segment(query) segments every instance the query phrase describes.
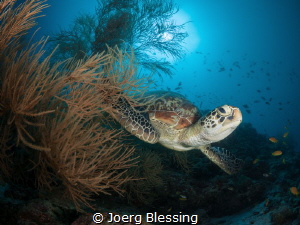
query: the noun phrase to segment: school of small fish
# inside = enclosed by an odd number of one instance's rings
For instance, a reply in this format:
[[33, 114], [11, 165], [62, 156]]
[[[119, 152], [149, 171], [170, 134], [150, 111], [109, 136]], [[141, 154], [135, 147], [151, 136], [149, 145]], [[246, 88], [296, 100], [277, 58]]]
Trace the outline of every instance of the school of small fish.
[[[279, 156], [283, 154], [284, 153], [280, 150], [276, 150], [278, 151], [274, 151], [272, 154], [272, 156]], [[270, 137], [269, 140], [270, 141], [273, 143], [278, 143], [278, 139], [277, 139], [274, 137]], [[283, 138], [287, 138], [289, 134], [289, 131], [288, 131], [283, 134]], [[286, 164], [286, 160], [284, 159], [281, 161], [285, 164]], [[285, 141], [281, 142], [285, 145], [287, 145], [287, 143]], [[283, 127], [288, 130], [288, 127], [287, 126]], [[255, 162], [253, 162], [253, 164], [257, 163], [257, 161]], [[290, 123], [288, 120], [288, 124], [290, 125]]]

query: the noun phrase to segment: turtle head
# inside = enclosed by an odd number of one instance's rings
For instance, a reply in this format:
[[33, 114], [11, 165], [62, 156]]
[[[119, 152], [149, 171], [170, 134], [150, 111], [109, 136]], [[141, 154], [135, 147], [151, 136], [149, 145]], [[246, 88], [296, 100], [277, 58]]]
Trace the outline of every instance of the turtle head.
[[241, 122], [242, 120], [242, 114], [238, 107], [231, 106], [227, 105], [223, 105], [214, 109], [205, 116], [200, 119], [200, 125], [201, 123], [203, 133], [202, 133], [204, 138], [208, 140], [210, 143], [219, 141], [225, 138], [233, 132]]

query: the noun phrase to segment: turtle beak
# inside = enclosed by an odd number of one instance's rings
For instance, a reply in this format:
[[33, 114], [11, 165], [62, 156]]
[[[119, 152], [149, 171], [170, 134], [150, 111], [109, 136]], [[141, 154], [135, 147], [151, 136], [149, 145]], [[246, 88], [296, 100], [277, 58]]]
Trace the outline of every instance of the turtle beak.
[[242, 121], [242, 114], [239, 108], [236, 107], [232, 107], [233, 110], [232, 115], [232, 121], [239, 121], [240, 124]]
[[227, 117], [226, 121], [224, 122], [223, 126], [226, 126], [230, 124], [230, 126], [233, 130], [234, 129], [242, 122], [242, 114], [239, 108], [233, 106], [229, 106], [232, 110], [232, 111], [231, 115]]

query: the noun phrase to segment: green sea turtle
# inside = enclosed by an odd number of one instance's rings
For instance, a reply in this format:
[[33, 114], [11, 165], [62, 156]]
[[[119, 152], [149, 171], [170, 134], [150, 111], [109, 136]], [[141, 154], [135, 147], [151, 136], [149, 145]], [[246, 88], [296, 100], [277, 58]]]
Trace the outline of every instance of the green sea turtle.
[[112, 106], [115, 110], [113, 117], [128, 131], [140, 139], [151, 144], [158, 143], [170, 149], [181, 151], [185, 151], [195, 149], [199, 149], [213, 162], [226, 172], [232, 174], [238, 171], [242, 165], [242, 160], [238, 159], [223, 148], [213, 147], [210, 144], [224, 139], [235, 130], [242, 120], [242, 115], [240, 110], [236, 107], [225, 105], [216, 108], [201, 118], [200, 112], [197, 107], [180, 94], [168, 91], [155, 91], [147, 94], [152, 97], [151, 103], [145, 106], [142, 111], [140, 107], [132, 107], [124, 98], [120, 98], [117, 103]]

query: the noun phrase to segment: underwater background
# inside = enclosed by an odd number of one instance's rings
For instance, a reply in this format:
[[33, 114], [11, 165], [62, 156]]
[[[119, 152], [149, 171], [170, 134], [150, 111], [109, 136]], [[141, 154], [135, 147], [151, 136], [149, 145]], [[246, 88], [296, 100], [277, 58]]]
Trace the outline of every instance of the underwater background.
[[[105, 161], [100, 169], [90, 177], [90, 168], [102, 160], [101, 155], [87, 154], [87, 158], [76, 158], [77, 150], [70, 145], [70, 151], [61, 162], [55, 151], [60, 152], [54, 130], [60, 126], [51, 125], [49, 130], [29, 127], [40, 120], [30, 119], [22, 132], [13, 128], [11, 133], [6, 130], [15, 118], [6, 121], [6, 114], [1, 114], [5, 95], [0, 90], [0, 131], [14, 137], [0, 139], [1, 180], [0, 193], [0, 225], [11, 224], [25, 225], [30, 224], [55, 224], [88, 225], [97, 223], [90, 221], [96, 213], [101, 212], [105, 217], [103, 224], [113, 224], [106, 221], [110, 212], [116, 215], [141, 215], [150, 212], [157, 212], [163, 215], [197, 215], [197, 224], [208, 225], [244, 225], [249, 224], [300, 225], [300, 134], [299, 130], [300, 90], [300, 2], [296, 0], [281, 1], [237, 0], [175, 0], [179, 10], [171, 17], [177, 25], [184, 24], [182, 30], [188, 34], [182, 43], [185, 54], [177, 58], [153, 49], [146, 51], [156, 61], [164, 60], [170, 62], [174, 69], [171, 74], [152, 74], [148, 81], [151, 90], [167, 90], [180, 93], [197, 106], [203, 114], [219, 106], [226, 104], [239, 107], [243, 115], [243, 122], [230, 136], [215, 145], [225, 148], [244, 161], [244, 167], [239, 173], [231, 175], [226, 174], [212, 163], [197, 150], [182, 152], [172, 151], [158, 144], [153, 145], [145, 143], [126, 132], [105, 113], [98, 118], [88, 119], [71, 135], [70, 142], [77, 144], [75, 136], [90, 126], [100, 128], [97, 139], [103, 138], [103, 148], [112, 152], [113, 158], [103, 150], [104, 159], [117, 159], [116, 168]], [[44, 8], [40, 14], [45, 16], [36, 18], [37, 25], [31, 29], [26, 37], [32, 43], [48, 35], [50, 44], [57, 33], [70, 29], [76, 17], [86, 13], [94, 14], [98, 4], [98, 0], [47, 0], [50, 7]], [[80, 96], [73, 93], [71, 79], [59, 90], [59, 103], [53, 102], [62, 108], [56, 116], [57, 122], [69, 116], [68, 112], [77, 107]], [[118, 52], [114, 63], [121, 65], [116, 74], [122, 74], [126, 70], [124, 77], [134, 86], [140, 84], [126, 73], [132, 70], [130, 56], [117, 50], [110, 50], [110, 54]], [[94, 62], [89, 65], [84, 56], [73, 69], [83, 76], [87, 67], [93, 71]], [[100, 177], [111, 166], [113, 172], [108, 171], [107, 180], [90, 184], [90, 178]], [[87, 99], [93, 88], [75, 85], [74, 90], [80, 90]], [[164, 224], [196, 224], [190, 216], [188, 221], [172, 221]], [[93, 106], [84, 105], [93, 112], [106, 105], [97, 106], [97, 101], [92, 99]], [[163, 37], [166, 42], [173, 38], [172, 34], [165, 32]], [[71, 179], [66, 175], [72, 165], [79, 170], [73, 170]], [[112, 87], [109, 100], [120, 93]], [[53, 50], [53, 45], [44, 44], [47, 54]], [[40, 146], [54, 149], [54, 155], [50, 154]], [[40, 108], [53, 120], [51, 112], [45, 111], [45, 105]], [[88, 136], [84, 137], [84, 147], [89, 145]], [[114, 223], [119, 225], [135, 223], [118, 221]], [[125, 85], [112, 84], [123, 90]], [[140, 71], [148, 76], [150, 70]], [[143, 224], [161, 224], [151, 221]], [[53, 71], [63, 69], [53, 66]], [[100, 64], [106, 65], [100, 56]], [[69, 133], [67, 128], [60, 133]], [[72, 127], [72, 120], [66, 127]], [[17, 0], [17, 5], [25, 2]], [[82, 174], [80, 168], [87, 169]], [[69, 164], [68, 157], [74, 160]], [[59, 61], [54, 54], [53, 60]], [[45, 60], [42, 56], [37, 61]], [[4, 81], [0, 80], [1, 89]], [[82, 179], [82, 186], [77, 185]], [[48, 116], [45, 120], [48, 127]]]
[[[243, 121], [249, 122], [261, 133], [270, 136], [281, 137], [286, 131], [285, 126], [290, 130], [289, 135], [296, 143], [298, 150], [300, 144], [298, 139], [300, 122], [298, 118], [300, 95], [300, 79], [299, 75], [300, 65], [300, 45], [299, 41], [300, 35], [300, 3], [296, 0], [292, 0], [285, 2], [279, 1], [249, 1], [174, 1], [179, 7], [179, 11], [173, 18], [178, 25], [188, 22], [185, 28], [189, 36], [185, 40], [183, 46], [187, 49], [184, 59], [173, 62], [176, 70], [171, 78], [165, 76], [162, 81], [159, 77], [154, 77], [156, 89], [171, 90], [182, 94], [197, 105], [201, 110], [214, 108], [221, 105], [228, 104], [239, 107], [243, 113]], [[51, 0], [47, 2], [52, 6], [44, 10], [46, 17], [38, 18], [40, 29], [38, 35], [49, 35], [56, 32], [61, 28], [67, 28], [77, 15], [88, 12], [93, 13], [98, 1], [83, 2], [79, 0], [58, 2]], [[159, 57], [165, 57], [154, 51], [149, 53]]]

